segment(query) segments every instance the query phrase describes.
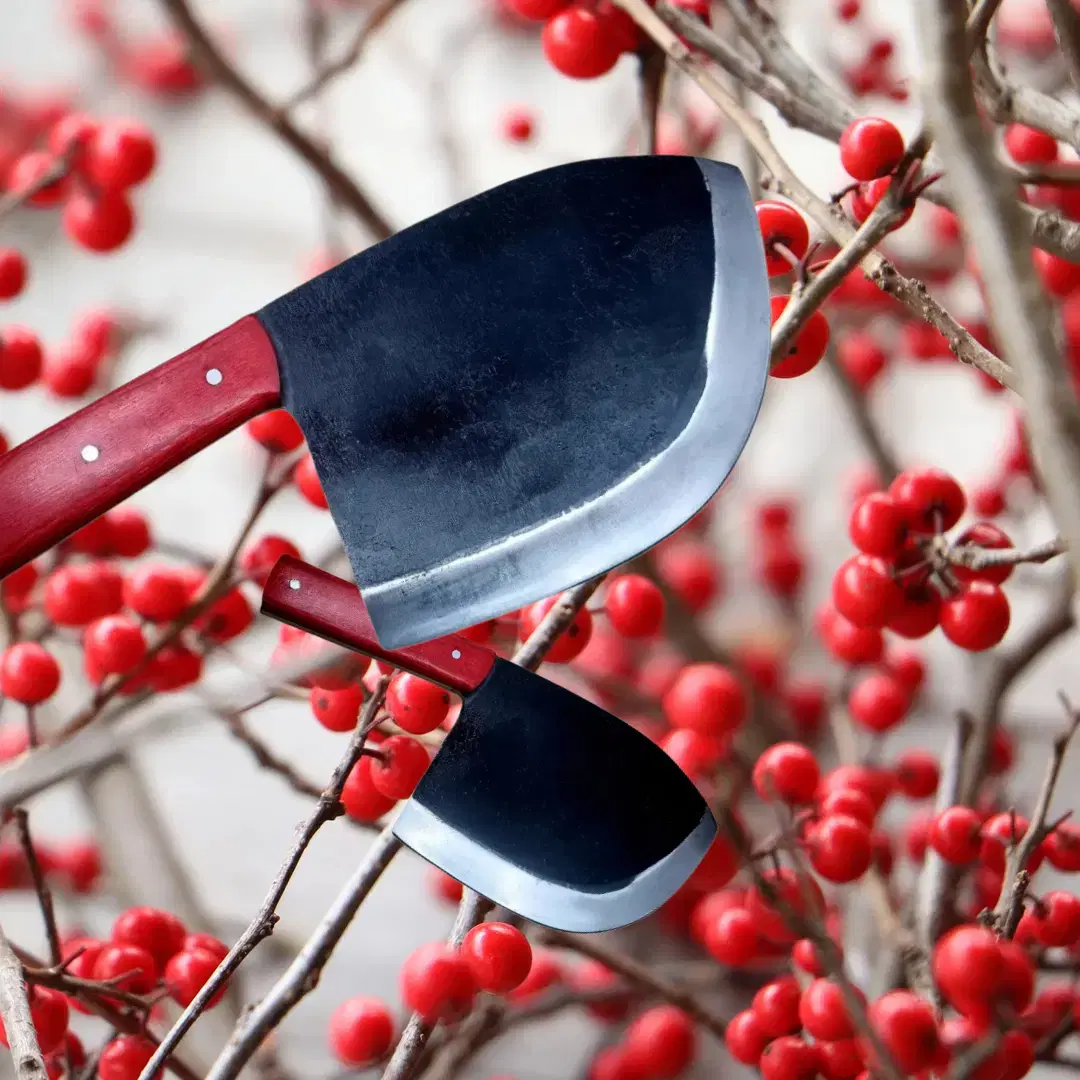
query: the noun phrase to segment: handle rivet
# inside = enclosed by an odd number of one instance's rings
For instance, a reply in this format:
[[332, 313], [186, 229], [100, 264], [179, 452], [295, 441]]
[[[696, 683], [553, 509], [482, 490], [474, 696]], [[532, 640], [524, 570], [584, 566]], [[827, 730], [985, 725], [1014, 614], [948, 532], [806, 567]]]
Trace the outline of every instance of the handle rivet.
[[297, 591], [301, 588], [301, 584], [299, 580], [295, 578], [289, 580], [289, 585], [290, 589]]
[[100, 451], [98, 447], [89, 443], [81, 449], [80, 454], [83, 461], [87, 463], [92, 463], [98, 460], [100, 455]]
[[216, 368], [211, 368], [206, 372], [205, 377], [207, 383], [212, 386], [220, 385], [223, 379], [223, 376], [220, 370]]
[[459, 649], [454, 649], [451, 654], [453, 659], [457, 660], [461, 658], [461, 653]]

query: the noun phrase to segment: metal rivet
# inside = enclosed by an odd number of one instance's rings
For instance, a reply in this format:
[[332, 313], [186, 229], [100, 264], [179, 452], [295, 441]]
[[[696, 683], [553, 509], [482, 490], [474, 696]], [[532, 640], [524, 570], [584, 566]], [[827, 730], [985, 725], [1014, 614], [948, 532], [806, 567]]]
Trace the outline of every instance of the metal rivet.
[[461, 653], [459, 649], [454, 649], [451, 654], [453, 659], [457, 660], [461, 658]]
[[297, 579], [294, 578], [289, 581], [289, 588], [295, 591], [301, 589], [301, 582]]
[[206, 372], [205, 377], [207, 383], [212, 386], [220, 385], [223, 379], [223, 376], [220, 370], [216, 368], [211, 368]]
[[81, 449], [80, 454], [83, 461], [89, 463], [95, 462], [100, 457], [100, 451], [98, 447], [89, 443]]

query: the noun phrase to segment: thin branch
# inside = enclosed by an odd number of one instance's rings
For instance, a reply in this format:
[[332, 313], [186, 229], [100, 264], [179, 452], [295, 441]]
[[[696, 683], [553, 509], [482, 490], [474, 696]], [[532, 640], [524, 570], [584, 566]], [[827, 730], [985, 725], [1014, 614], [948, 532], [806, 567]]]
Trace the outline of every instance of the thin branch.
[[16, 1080], [45, 1080], [47, 1074], [44, 1060], [32, 1019], [21, 962], [12, 949], [2, 929], [0, 929], [0, 1018], [3, 1022], [14, 1065]]
[[999, 933], [1011, 939], [1021, 918], [1028, 880], [1027, 864], [1037, 847], [1047, 835], [1047, 820], [1051, 802], [1069, 744], [1080, 723], [1080, 712], [1071, 705], [1065, 695], [1060, 695], [1069, 718], [1066, 728], [1053, 741], [1050, 757], [1029, 826], [1020, 842], [1012, 845], [1007, 854], [1002, 887], [993, 915]]
[[566, 630], [599, 587], [606, 575], [600, 575], [563, 593], [525, 643], [518, 648], [512, 659], [513, 664], [534, 672], [540, 665], [557, 638]]
[[870, 456], [883, 483], [889, 485], [899, 472], [899, 466], [896, 458], [890, 448], [886, 446], [881, 430], [870, 414], [866, 395], [860, 392], [837, 359], [835, 347], [830, 346], [825, 355], [826, 364], [835, 381], [864, 446]]
[[639, 86], [641, 126], [641, 153], [650, 155], [656, 154], [658, 123], [667, 61], [664, 52], [648, 42], [638, 54], [639, 72], [638, 78]]
[[1056, 40], [1065, 61], [1070, 80], [1074, 89], [1080, 90], [1080, 15], [1069, 0], [1047, 0], [1047, 7], [1050, 14]]
[[161, 0], [176, 26], [184, 34], [211, 77], [233, 96], [262, 124], [277, 135], [320, 176], [335, 197], [365, 225], [376, 239], [384, 239], [395, 231], [393, 227], [359, 186], [316, 142], [294, 125], [286, 113], [276, 107], [234, 67], [194, 14], [187, 0]]
[[949, 547], [945, 552], [945, 556], [949, 563], [975, 570], [985, 569], [991, 567], [1029, 563], [1042, 564], [1063, 553], [1065, 549], [1060, 536], [1025, 549], [1009, 548], [992, 549], [972, 544], [962, 544]]
[[[676, 65], [695, 81], [740, 130], [770, 175], [765, 185], [783, 195], [798, 205], [841, 246], [849, 244], [858, 232], [840, 211], [823, 200], [798, 178], [776, 148], [764, 126], [741, 106], [736, 99], [689, 50], [670, 27], [642, 0], [615, 0], [661, 47]], [[862, 270], [881, 290], [895, 297], [917, 316], [932, 325], [942, 333], [957, 359], [980, 369], [1002, 384], [1013, 388], [1015, 383], [1011, 368], [993, 353], [986, 349], [931, 296], [923, 283], [905, 277], [879, 251], [872, 249], [861, 258]]]
[[207, 1080], [231, 1080], [236, 1077], [263, 1040], [284, 1018], [301, 999], [316, 987], [323, 968], [361, 905], [402, 846], [388, 825], [382, 831], [365, 854], [363, 861], [286, 971], [258, 1005], [244, 1015], [225, 1048], [207, 1075]]
[[330, 781], [310, 816], [298, 829], [296, 838], [257, 914], [210, 978], [167, 1033], [154, 1055], [142, 1071], [139, 1080], [151, 1080], [168, 1054], [180, 1041], [220, 988], [258, 944], [272, 933], [277, 920], [276, 909], [307, 847], [323, 824], [336, 818], [344, 811], [339, 799], [348, 776], [361, 755], [369, 732], [376, 722], [389, 684], [389, 676], [383, 676], [365, 706], [345, 754], [335, 769]]
[[62, 954], [51, 891], [47, 883], [31, 837], [27, 811], [23, 808], [17, 808], [12, 814], [22, 850], [28, 866], [45, 927], [52, 965], [61, 964]]
[[700, 1025], [723, 1041], [727, 1026], [727, 1022], [703, 1004], [694, 993], [656, 974], [653, 970], [621, 951], [607, 947], [595, 936], [585, 936], [550, 930], [542, 930], [537, 937], [543, 943], [570, 950], [600, 962], [632, 984], [678, 1007]]
[[336, 78], [356, 65], [371, 40], [396, 11], [404, 4], [405, 0], [384, 0], [367, 16], [342, 54], [319, 69], [307, 84], [290, 97], [281, 107], [282, 112], [287, 112], [318, 95]]

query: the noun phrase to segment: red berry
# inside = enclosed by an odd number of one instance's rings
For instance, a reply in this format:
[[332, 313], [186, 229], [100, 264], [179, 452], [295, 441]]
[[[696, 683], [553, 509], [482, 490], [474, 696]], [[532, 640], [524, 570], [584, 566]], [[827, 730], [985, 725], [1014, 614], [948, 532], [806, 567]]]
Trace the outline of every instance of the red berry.
[[547, 20], [568, 6], [570, 0], [505, 0], [506, 6], [514, 13], [525, 19], [537, 21]]
[[1008, 599], [998, 586], [985, 581], [975, 581], [970, 583], [956, 595], [942, 602], [940, 616], [941, 628], [946, 637], [956, 645], [969, 651], [981, 651], [991, 648], [1001, 641], [1008, 629], [1011, 617]]
[[897, 990], [885, 994], [870, 1005], [868, 1016], [872, 1027], [887, 1051], [905, 1074], [910, 1075], [929, 1066], [938, 1054], [939, 1043], [937, 1025], [932, 1007], [911, 991]]
[[[1008, 847], [1022, 839], [1029, 827], [1029, 821], [1021, 815], [1011, 812], [1002, 812], [993, 815], [984, 821], [981, 828], [982, 842], [979, 855], [982, 862], [999, 874], [1004, 871], [1006, 858], [1005, 852]], [[1032, 872], [1043, 859], [1042, 849], [1037, 847], [1030, 858], [1027, 869]]]
[[849, 378], [858, 390], [866, 391], [883, 372], [888, 362], [888, 356], [874, 337], [866, 331], [855, 331], [845, 334], [837, 343], [837, 359]]
[[373, 758], [365, 755], [354, 766], [346, 780], [342, 793], [341, 800], [349, 817], [362, 822], [375, 822], [393, 808], [398, 800], [386, 796], [374, 786], [372, 775]]
[[[31, 990], [29, 998], [31, 1018], [42, 1054], [48, 1055], [60, 1049], [63, 1045], [67, 1036], [69, 1017], [69, 1007], [67, 997], [59, 991], [43, 987], [35, 987]], [[0, 1045], [9, 1046], [9, 1040], [2, 1020], [0, 1020]]]
[[844, 992], [838, 984], [829, 979], [817, 978], [802, 991], [798, 1015], [802, 1026], [817, 1040], [833, 1041], [852, 1038], [856, 1031], [849, 1014]]
[[57, 205], [62, 201], [69, 187], [69, 176], [62, 175], [47, 184], [40, 186], [47, 176], [55, 173], [56, 160], [52, 154], [44, 151], [31, 150], [23, 154], [14, 161], [7, 176], [6, 183], [8, 191], [16, 195], [22, 195], [34, 191], [25, 198], [28, 205], [38, 207], [49, 207]]
[[841, 615], [830, 604], [819, 612], [818, 628], [824, 645], [837, 659], [851, 665], [874, 663], [880, 659], [884, 648], [881, 631], [875, 628], [856, 626]]
[[689, 883], [692, 888], [708, 891], [721, 889], [729, 883], [738, 871], [740, 862], [738, 853], [729, 839], [721, 833], [717, 833], [702, 859], [689, 879]]
[[1036, 933], [1040, 944], [1049, 947], [1070, 947], [1080, 941], [1080, 898], [1071, 893], [1059, 890], [1045, 893], [1036, 904], [1033, 913], [1036, 920]]
[[943, 811], [932, 820], [929, 836], [929, 843], [947, 862], [958, 864], [970, 863], [978, 858], [981, 846], [980, 830], [982, 822], [977, 812], [967, 806], [953, 806]]
[[103, 253], [112, 251], [124, 244], [132, 233], [135, 223], [134, 211], [125, 194], [117, 191], [102, 191], [94, 197], [82, 191], [75, 191], [68, 199], [64, 207], [62, 218], [64, 229], [72, 240], [89, 250]]
[[906, 797], [914, 799], [925, 799], [935, 794], [938, 786], [940, 771], [937, 758], [927, 751], [915, 749], [904, 752], [897, 760], [894, 770], [898, 788]]
[[985, 517], [993, 517], [1002, 514], [1006, 507], [1006, 498], [1003, 486], [999, 483], [988, 483], [972, 489], [971, 500], [971, 507], [974, 512]]
[[873, 492], [860, 499], [854, 504], [849, 522], [849, 534], [856, 547], [867, 555], [889, 558], [896, 556], [905, 542], [907, 531], [906, 518], [902, 510], [886, 492]]
[[147, 646], [141, 625], [128, 617], [120, 615], [111, 615], [90, 624], [86, 629], [83, 640], [87, 669], [95, 673], [95, 682], [99, 682], [104, 675], [130, 673], [140, 664], [146, 654]]
[[474, 927], [466, 936], [461, 947], [461, 955], [467, 965], [477, 988], [491, 993], [504, 994], [520, 986], [528, 975], [532, 964], [532, 949], [527, 939], [519, 929], [503, 922], [487, 922]]
[[838, 814], [821, 819], [809, 832], [808, 843], [811, 864], [816, 872], [827, 880], [838, 883], [845, 883], [857, 880], [869, 868], [873, 854], [872, 832], [863, 821], [846, 815]]
[[692, 613], [698, 613], [704, 610], [719, 597], [722, 586], [722, 579], [715, 553], [705, 545], [694, 541], [677, 541], [671, 544], [665, 544], [656, 549], [656, 566], [661, 577], [677, 595], [685, 607]]
[[328, 509], [328, 502], [311, 455], [306, 453], [297, 464], [294, 470], [293, 479], [301, 495], [312, 505], [320, 509]]
[[814, 1080], [818, 1072], [819, 1064], [819, 1056], [816, 1048], [797, 1036], [785, 1035], [772, 1041], [764, 1049], [758, 1063], [763, 1080]]
[[378, 745], [378, 750], [385, 758], [374, 758], [370, 772], [372, 785], [383, 795], [396, 800], [409, 798], [429, 765], [430, 759], [427, 748], [415, 739], [405, 735], [395, 735], [386, 739]]
[[820, 780], [820, 770], [814, 754], [806, 747], [798, 743], [786, 742], [772, 745], [760, 755], [753, 769], [753, 781], [755, 789], [764, 800], [778, 799], [794, 805], [806, 804], [812, 801]]
[[174, 644], [165, 647], [158, 652], [150, 663], [146, 678], [152, 689], [161, 692], [170, 692], [195, 683], [201, 678], [203, 663], [202, 657], [185, 646], [178, 644]]
[[283, 453], [297, 449], [304, 442], [304, 436], [298, 424], [285, 409], [276, 409], [257, 416], [246, 425], [247, 432], [259, 444], [272, 452]]
[[854, 721], [868, 730], [879, 733], [887, 731], [901, 722], [907, 714], [911, 703], [908, 689], [890, 674], [874, 672], [862, 677], [853, 687], [848, 697], [847, 706]]
[[[578, 992], [603, 991], [613, 990], [620, 985], [620, 977], [600, 962], [592, 959], [587, 959], [570, 972], [569, 981]], [[626, 1019], [632, 1003], [631, 996], [621, 996], [591, 1002], [586, 1006], [591, 1016], [608, 1023], [615, 1023]]]
[[[770, 375], [777, 378], [794, 378], [802, 375], [813, 369], [824, 355], [829, 343], [829, 324], [820, 310], [814, 310], [788, 346], [783, 358], [772, 363]], [[772, 296], [770, 301], [771, 323], [775, 324], [792, 297], [786, 296]]]
[[100, 124], [89, 140], [84, 156], [84, 169], [91, 180], [102, 189], [121, 190], [142, 183], [153, 171], [156, 161], [156, 142], [151, 132], [143, 125], [131, 120], [109, 120]]
[[642, 1075], [661, 1080], [677, 1077], [688, 1067], [695, 1057], [697, 1040], [693, 1023], [688, 1015], [673, 1005], [658, 1005], [648, 1009], [631, 1022], [624, 1036], [624, 1042], [628, 1063]]
[[1036, 165], [1043, 165], [1053, 163], [1058, 158], [1058, 144], [1054, 137], [1036, 129], [1020, 124], [1011, 124], [1006, 127], [1004, 139], [1006, 149], [1011, 157], [1019, 164]]
[[745, 691], [738, 680], [729, 669], [714, 663], [695, 663], [684, 667], [663, 699], [663, 711], [673, 727], [693, 729], [707, 735], [725, 735], [737, 730], [746, 719], [747, 705]]
[[970, 925], [957, 927], [943, 935], [935, 945], [931, 958], [932, 974], [941, 992], [960, 1011], [967, 1013], [972, 1006], [983, 1007], [987, 999], [996, 993], [1003, 977], [1005, 965], [1000, 944], [991, 932], [983, 927]]
[[400, 991], [405, 1004], [429, 1023], [440, 1021], [451, 1023], [461, 1019], [471, 1010], [476, 991], [476, 987], [466, 962], [454, 949], [440, 942], [420, 946], [405, 961], [400, 973]]
[[17, 325], [9, 325], [0, 330], [0, 389], [13, 391], [23, 389], [35, 382], [41, 373], [43, 352], [39, 339], [34, 333], [25, 327]]
[[[168, 960], [164, 969], [164, 982], [169, 993], [176, 1002], [185, 1008], [192, 1002], [220, 964], [224, 956], [204, 949], [190, 949], [185, 946]], [[206, 1007], [210, 1008], [219, 1003], [224, 995], [226, 988], [224, 982], [219, 989], [210, 999]]]
[[820, 1074], [828, 1080], [855, 1080], [866, 1069], [862, 1050], [857, 1039], [844, 1039], [831, 1042], [821, 1042], [816, 1044], [820, 1060]]
[[822, 779], [820, 796], [839, 790], [853, 789], [867, 795], [877, 809], [881, 808], [894, 790], [895, 781], [891, 772], [870, 766], [858, 765], [843, 765], [830, 770]]
[[97, 1075], [100, 1080], [136, 1080], [153, 1056], [156, 1049], [154, 1043], [140, 1035], [119, 1035], [102, 1048], [97, 1065]]
[[66, 341], [49, 350], [45, 357], [42, 370], [42, 380], [47, 389], [55, 396], [61, 398], [78, 398], [87, 395], [97, 379], [99, 370], [98, 361], [87, 354], [83, 346], [74, 342]]
[[888, 120], [872, 117], [862, 117], [852, 122], [844, 129], [839, 142], [841, 163], [847, 173], [856, 181], [868, 181], [889, 175], [900, 163], [904, 153], [904, 139], [900, 131]]
[[541, 38], [543, 51], [549, 63], [564, 75], [579, 79], [591, 79], [605, 74], [615, 66], [621, 52], [619, 44], [596, 12], [575, 6], [558, 12], [545, 23]]
[[921, 470], [911, 470], [901, 473], [890, 486], [889, 494], [905, 516], [909, 528], [915, 532], [930, 533], [946, 531], [956, 524], [964, 512], [966, 501], [963, 490], [953, 477], [941, 470], [932, 468]]
[[1065, 298], [1080, 286], [1080, 266], [1042, 249], [1036, 249], [1031, 255], [1037, 272], [1045, 288], [1053, 297]]
[[157, 623], [170, 622], [188, 607], [190, 600], [187, 580], [181, 572], [171, 567], [150, 564], [134, 568], [124, 581], [123, 594], [125, 605], [144, 618]]
[[612, 625], [618, 633], [630, 638], [651, 637], [660, 629], [665, 614], [665, 602], [660, 589], [649, 579], [637, 574], [625, 574], [617, 577], [609, 584], [605, 604], [605, 610]]
[[821, 729], [825, 719], [828, 701], [825, 688], [819, 682], [791, 680], [783, 690], [781, 696], [797, 735], [801, 738], [809, 739]]
[[756, 992], [752, 1000], [751, 1008], [762, 1032], [771, 1038], [798, 1032], [802, 1028], [799, 1015], [800, 1007], [801, 989], [796, 979], [788, 974], [773, 979]]
[[[850, 196], [850, 207], [852, 215], [859, 224], [864, 223], [890, 190], [893, 177], [885, 176], [860, 185]], [[901, 211], [897, 220], [891, 226], [892, 231], [899, 229], [910, 220], [914, 212], [914, 204], [905, 206], [901, 203]]]
[[113, 925], [111, 939], [116, 944], [136, 946], [148, 952], [159, 967], [183, 948], [186, 934], [184, 926], [176, 916], [164, 910], [142, 906], [130, 908], [121, 913]]
[[[551, 663], [568, 663], [579, 655], [589, 643], [593, 629], [592, 617], [588, 609], [583, 607], [579, 610], [570, 624], [556, 639], [552, 647], [546, 652], [544, 659]], [[527, 641], [536, 630], [557, 601], [559, 597], [550, 597], [530, 605], [522, 610], [518, 628], [518, 635], [521, 641]]]
[[861, 821], [869, 828], [873, 827], [877, 814], [877, 808], [871, 798], [863, 792], [853, 788], [847, 789], [841, 788], [824, 794], [819, 801], [818, 808], [819, 818], [827, 818], [834, 815], [843, 815]]
[[0, 248], [0, 299], [10, 299], [18, 295], [24, 288], [27, 275], [27, 269], [26, 262], [21, 252], [13, 248]]
[[762, 1029], [760, 1023], [752, 1009], [747, 1009], [735, 1015], [728, 1024], [724, 1037], [727, 1050], [738, 1062], [749, 1065], [757, 1065], [763, 1051], [770, 1038]]
[[228, 955], [229, 949], [223, 942], [208, 933], [200, 932], [195, 932], [187, 934], [181, 951], [186, 952], [204, 951], [216, 956], [219, 962]]
[[363, 691], [359, 685], [351, 684], [340, 690], [329, 690], [316, 686], [311, 688], [309, 696], [310, 708], [317, 721], [328, 730], [336, 732], [344, 732], [353, 730], [357, 723], [361, 706], [363, 702]]
[[300, 558], [300, 552], [296, 545], [286, 538], [274, 535], [265, 535], [244, 549], [240, 559], [240, 565], [244, 572], [252, 581], [261, 586], [265, 586], [270, 573], [279, 559], [286, 555], [296, 558]]
[[51, 697], [59, 687], [61, 674], [58, 662], [45, 648], [35, 642], [21, 642], [10, 646], [0, 654], [0, 691], [4, 696], [28, 706], [37, 705]]
[[[959, 545], [971, 545], [986, 549], [1007, 549], [1013, 546], [1010, 538], [1003, 530], [988, 522], [979, 522], [964, 530], [956, 539], [955, 543]], [[996, 584], [1000, 584], [1007, 580], [1013, 568], [1010, 564], [992, 566], [979, 570], [972, 570], [959, 565], [952, 566], [952, 573], [958, 580], [966, 582], [981, 580]]]
[[558, 960], [553, 953], [546, 949], [538, 948], [533, 950], [532, 964], [529, 973], [521, 984], [509, 994], [510, 999], [516, 1002], [529, 1000], [556, 983], [562, 980], [563, 972]]
[[340, 1063], [350, 1068], [363, 1068], [379, 1061], [388, 1053], [393, 1040], [394, 1026], [390, 1009], [378, 998], [359, 996], [345, 1000], [334, 1009], [329, 1021], [329, 1042], [334, 1055]]
[[723, 911], [710, 923], [706, 926], [704, 943], [709, 953], [719, 962], [731, 967], [741, 967], [757, 957], [759, 949], [759, 938], [756, 921], [751, 913], [745, 908], [730, 908]]
[[801, 589], [805, 572], [805, 562], [799, 550], [788, 536], [768, 536], [755, 549], [755, 573], [762, 585], [777, 596], [790, 599], [796, 597]]
[[833, 579], [832, 596], [834, 605], [839, 614], [857, 626], [880, 628], [886, 624], [891, 616], [904, 603], [900, 587], [892, 578], [884, 561], [862, 553], [849, 559], [839, 567]]
[[782, 254], [776, 251], [774, 245], [781, 244], [788, 249], [797, 260], [803, 259], [809, 247], [810, 238], [808, 226], [802, 214], [793, 205], [773, 200], [764, 200], [756, 203], [755, 209], [766, 252], [766, 268], [770, 277], [790, 272], [793, 268], [791, 262]]
[[48, 148], [54, 156], [70, 155], [70, 163], [77, 172], [82, 172], [85, 162], [86, 148], [98, 127], [98, 121], [84, 113], [72, 112], [58, 120], [49, 131], [48, 140]]
[[503, 137], [508, 141], [516, 143], [526, 143], [533, 137], [535, 126], [535, 120], [531, 110], [519, 107], [508, 109], [503, 115], [500, 122], [500, 127]]
[[1059, 824], [1044, 840], [1042, 844], [1049, 862], [1057, 870], [1073, 873], [1080, 871], [1080, 825], [1066, 821]]
[[790, 928], [787, 921], [789, 911], [805, 919], [818, 919], [825, 910], [824, 898], [818, 885], [809, 875], [799, 874], [788, 868], [766, 871], [763, 876], [764, 882], [779, 899], [775, 909], [763, 888], [757, 886], [748, 893], [747, 907], [761, 936], [775, 943], [792, 943], [799, 935]]
[[153, 955], [144, 948], [133, 945], [112, 943], [105, 946], [97, 956], [93, 969], [93, 978], [100, 981], [118, 979], [114, 984], [118, 989], [131, 993], [148, 994], [154, 989], [158, 981], [158, 971]]
[[839, 21], [848, 22], [855, 20], [861, 14], [861, 0], [838, 0], [836, 7], [836, 14]]
[[405, 731], [415, 735], [425, 734], [434, 730], [446, 719], [451, 703], [449, 692], [440, 687], [411, 673], [398, 673], [391, 682], [386, 699], [386, 706], [395, 723]]
[[[193, 625], [204, 637], [217, 642], [226, 642], [234, 639], [244, 633], [254, 622], [254, 613], [245, 595], [238, 586], [229, 590], [219, 598], [195, 620]], [[201, 580], [194, 595], [197, 596], [202, 586]]]

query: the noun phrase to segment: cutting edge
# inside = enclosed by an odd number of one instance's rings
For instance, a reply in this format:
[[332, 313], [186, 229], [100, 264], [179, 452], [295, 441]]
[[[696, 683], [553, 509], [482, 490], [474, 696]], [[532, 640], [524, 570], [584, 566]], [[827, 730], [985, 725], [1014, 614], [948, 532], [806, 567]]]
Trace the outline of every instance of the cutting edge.
[[551, 595], [627, 562], [683, 525], [716, 493], [739, 457], [756, 420], [767, 382], [770, 335], [769, 292], [763, 249], [752, 197], [737, 167], [697, 158], [711, 197], [716, 256], [712, 302], [705, 346], [707, 369], [704, 390], [686, 426], [666, 449], [596, 498], [538, 526], [506, 538], [482, 550], [429, 569], [360, 589], [380, 642], [391, 650], [413, 645], [498, 616], [522, 605], [522, 582], [526, 580], [533, 601]]
[[676, 849], [620, 888], [606, 892], [585, 892], [541, 878], [505, 860], [492, 851], [462, 835], [416, 801], [408, 801], [391, 827], [396, 836], [413, 851], [478, 893], [537, 924], [565, 932], [590, 933], [616, 929], [645, 918], [667, 901], [686, 881], [704, 857], [717, 832], [717, 824], [708, 809], [697, 826]]

